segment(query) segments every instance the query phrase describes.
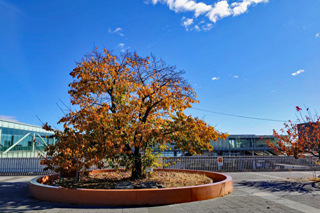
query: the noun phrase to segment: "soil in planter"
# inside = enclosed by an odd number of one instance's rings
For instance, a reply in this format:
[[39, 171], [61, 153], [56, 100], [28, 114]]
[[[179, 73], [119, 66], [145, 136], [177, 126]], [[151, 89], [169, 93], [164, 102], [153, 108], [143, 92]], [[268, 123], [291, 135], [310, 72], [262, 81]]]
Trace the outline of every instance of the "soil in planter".
[[143, 179], [135, 180], [130, 180], [131, 172], [110, 172], [95, 174], [91, 174], [88, 176], [81, 176], [78, 183], [75, 182], [74, 178], [65, 178], [59, 183], [57, 179], [52, 185], [70, 188], [78, 188], [101, 189], [131, 189], [154, 188], [163, 188], [178, 187], [193, 186], [207, 184], [212, 183], [212, 179], [200, 174], [194, 174], [178, 172], [154, 171], [151, 176]]

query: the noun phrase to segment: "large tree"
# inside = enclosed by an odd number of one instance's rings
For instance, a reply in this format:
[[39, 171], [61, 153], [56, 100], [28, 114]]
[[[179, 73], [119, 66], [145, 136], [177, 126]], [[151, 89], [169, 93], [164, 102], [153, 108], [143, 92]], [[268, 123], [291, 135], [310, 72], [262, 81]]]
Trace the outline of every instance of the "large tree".
[[[174, 143], [175, 147], [192, 154], [198, 154], [205, 150], [213, 150], [209, 140], [215, 140], [226, 137], [226, 134], [220, 133], [200, 119], [185, 115], [183, 111], [198, 101], [193, 89], [182, 76], [184, 72], [177, 70], [175, 66], [168, 65], [162, 60], [157, 60], [154, 56], [143, 58], [134, 53], [125, 52], [118, 57], [106, 50], [102, 53], [95, 50], [78, 63], [70, 74], [74, 80], [69, 85], [70, 89], [71, 103], [76, 108], [66, 114], [59, 122], [64, 124], [64, 131], [56, 131], [61, 142], [47, 148], [47, 156], [46, 163], [49, 169], [57, 168], [61, 169], [74, 169], [78, 170], [95, 165], [102, 166], [107, 158], [109, 165], [116, 167], [121, 166], [132, 170], [132, 177], [137, 179], [141, 177], [146, 166], [151, 166], [149, 159], [154, 159], [150, 150], [156, 147], [161, 151], [169, 144]], [[155, 162], [151, 160], [151, 164]]]
[[267, 144], [278, 152], [285, 154], [289, 156], [293, 155], [296, 158], [304, 157], [306, 153], [311, 155], [320, 158], [320, 116], [316, 115], [312, 115], [309, 109], [310, 108], [306, 108], [306, 112], [304, 116], [301, 112], [303, 110], [297, 106], [296, 109], [300, 116], [297, 122], [293, 122], [289, 120], [288, 123], [284, 123], [284, 128], [279, 131], [273, 130], [275, 137], [279, 139], [276, 145], [269, 143]]

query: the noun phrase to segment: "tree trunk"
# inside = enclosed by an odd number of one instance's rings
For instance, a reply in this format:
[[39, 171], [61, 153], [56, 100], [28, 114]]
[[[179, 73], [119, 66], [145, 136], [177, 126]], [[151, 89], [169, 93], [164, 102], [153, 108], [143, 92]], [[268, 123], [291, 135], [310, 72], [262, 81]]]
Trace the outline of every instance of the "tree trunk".
[[139, 179], [143, 178], [142, 164], [141, 155], [139, 148], [136, 148], [133, 155], [134, 157], [134, 163], [132, 169], [132, 174], [131, 178], [134, 179]]

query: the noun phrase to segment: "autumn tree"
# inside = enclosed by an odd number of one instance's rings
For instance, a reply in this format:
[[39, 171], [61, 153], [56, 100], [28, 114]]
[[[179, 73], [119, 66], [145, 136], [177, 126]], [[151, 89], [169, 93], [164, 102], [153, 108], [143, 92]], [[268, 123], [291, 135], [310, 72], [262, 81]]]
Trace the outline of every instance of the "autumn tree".
[[309, 109], [310, 108], [306, 108], [306, 116], [301, 114], [302, 109], [297, 106], [296, 109], [300, 116], [297, 122], [295, 123], [289, 120], [289, 122], [284, 124], [284, 128], [279, 131], [273, 130], [274, 136], [279, 139], [276, 145], [272, 144], [267, 141], [268, 145], [276, 151], [285, 154], [289, 156], [294, 156], [296, 159], [302, 157], [307, 153], [320, 158], [320, 116], [312, 115]]
[[[193, 89], [182, 76], [184, 72], [177, 70], [175, 66], [168, 65], [162, 60], [157, 60], [154, 56], [143, 58], [134, 53], [125, 52], [118, 57], [106, 50], [102, 53], [95, 50], [78, 63], [70, 74], [73, 78], [73, 82], [69, 84], [70, 89], [71, 103], [76, 108], [68, 113], [58, 122], [64, 124], [64, 131], [59, 133], [60, 142], [47, 148], [47, 155], [46, 164], [51, 168], [62, 168], [66, 169], [75, 168], [79, 169], [88, 168], [93, 165], [102, 166], [107, 158], [110, 166], [116, 168], [120, 166], [132, 170], [132, 178], [139, 178], [143, 176], [143, 172], [153, 156], [149, 149], [156, 147], [160, 150], [164, 150], [167, 144], [174, 143], [176, 147], [193, 154], [198, 154], [205, 150], [213, 150], [209, 140], [216, 140], [228, 136], [217, 131], [202, 120], [184, 114], [184, 110], [192, 107], [191, 104], [199, 102]], [[74, 155], [76, 162], [71, 163]], [[64, 161], [67, 155], [69, 160]]]

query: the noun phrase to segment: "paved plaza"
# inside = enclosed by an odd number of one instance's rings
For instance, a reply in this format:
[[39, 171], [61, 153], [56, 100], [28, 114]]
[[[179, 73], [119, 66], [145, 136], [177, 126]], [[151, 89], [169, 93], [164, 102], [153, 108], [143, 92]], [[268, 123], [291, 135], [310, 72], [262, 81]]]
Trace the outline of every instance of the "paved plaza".
[[[239, 212], [243, 213], [250, 212], [297, 212], [320, 213], [320, 185], [309, 182], [301, 182], [300, 178], [312, 177], [312, 172], [239, 172], [235, 173], [225, 173], [232, 177], [234, 181], [234, 191], [229, 195], [219, 198], [204, 201], [151, 207], [130, 207], [126, 208], [81, 206], [55, 203], [41, 201], [31, 198], [28, 189], [28, 181], [35, 176], [0, 176], [0, 212], [96, 212], [116, 212], [114, 213], [139, 212], [161, 213], [180, 212], [214, 212], [218, 213], [227, 212]], [[316, 175], [320, 175], [319, 171]]]

